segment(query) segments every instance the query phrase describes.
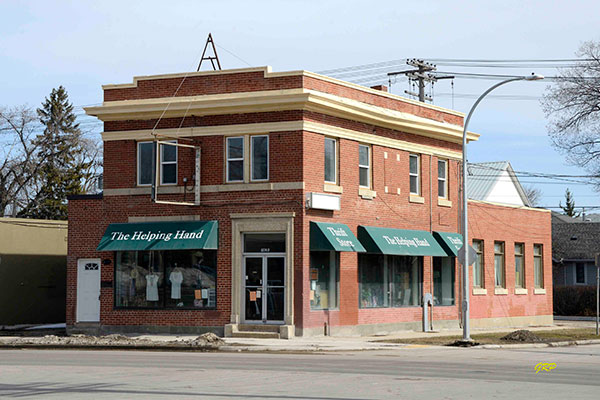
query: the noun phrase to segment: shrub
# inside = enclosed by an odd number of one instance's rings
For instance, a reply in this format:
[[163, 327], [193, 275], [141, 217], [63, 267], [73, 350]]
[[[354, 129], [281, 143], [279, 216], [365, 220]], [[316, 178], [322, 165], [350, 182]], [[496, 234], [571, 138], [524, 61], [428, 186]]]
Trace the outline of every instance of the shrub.
[[553, 298], [554, 314], [556, 315], [573, 316], [591, 316], [596, 315], [596, 288], [591, 286], [565, 286], [563, 287], [555, 287], [553, 290]]

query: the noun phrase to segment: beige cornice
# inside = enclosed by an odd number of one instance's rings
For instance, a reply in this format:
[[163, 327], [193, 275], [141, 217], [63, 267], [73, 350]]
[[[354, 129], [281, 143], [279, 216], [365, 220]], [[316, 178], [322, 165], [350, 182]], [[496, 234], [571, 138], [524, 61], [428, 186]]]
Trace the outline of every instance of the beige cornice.
[[[185, 137], [194, 137], [224, 135], [222, 136], [278, 132], [305, 131], [341, 138], [384, 147], [458, 160], [462, 160], [462, 152], [451, 150], [440, 147], [431, 146], [351, 130], [321, 123], [300, 120], [294, 121], [213, 126], [207, 127], [196, 127], [176, 129], [159, 129], [154, 132], [160, 136], [172, 138]], [[103, 132], [103, 141], [134, 140], [141, 141], [154, 139], [153, 130], [122, 131]]]
[[271, 78], [291, 76], [300, 76], [309, 77], [372, 94], [384, 97], [425, 108], [431, 109], [458, 116], [465, 117], [464, 113], [434, 105], [425, 103], [410, 99], [390, 93], [360, 85], [304, 70], [300, 70], [277, 72], [272, 72], [271, 66], [264, 66], [260, 67], [256, 67], [215, 71], [203, 71], [142, 76], [134, 77], [133, 82], [124, 84], [108, 84], [102, 86], [103, 90], [134, 88], [138, 87], [138, 81], [151, 80], [183, 78], [198, 76], [221, 75], [254, 72], [263, 72], [265, 78]]
[[[106, 102], [101, 106], [85, 108], [87, 114], [95, 116], [104, 121], [178, 117], [185, 115], [215, 115], [257, 112], [294, 110], [306, 110], [419, 135], [456, 143], [462, 143], [462, 126], [440, 122], [406, 113], [368, 104], [355, 100], [307, 89], [287, 89], [280, 90], [168, 98], [160, 98]], [[478, 139], [478, 134], [469, 132], [467, 137], [470, 141]]]

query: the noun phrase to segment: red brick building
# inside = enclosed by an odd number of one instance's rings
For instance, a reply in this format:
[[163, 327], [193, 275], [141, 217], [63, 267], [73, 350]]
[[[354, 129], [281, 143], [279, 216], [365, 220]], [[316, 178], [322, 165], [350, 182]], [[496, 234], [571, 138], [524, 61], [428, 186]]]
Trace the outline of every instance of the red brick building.
[[[85, 110], [104, 121], [104, 191], [99, 195], [73, 197], [69, 203], [69, 235], [67, 325], [72, 329], [99, 329], [105, 331], [193, 332], [212, 331], [231, 336], [242, 330], [270, 330], [286, 338], [294, 335], [363, 334], [422, 327], [423, 296], [432, 294], [434, 327], [457, 327], [460, 315], [459, 269], [454, 257], [461, 244], [458, 226], [460, 213], [459, 184], [463, 114], [304, 71], [273, 73], [267, 68], [249, 69], [138, 77], [131, 84], [105, 85], [103, 105]], [[476, 270], [480, 277], [471, 292], [473, 326], [543, 324], [552, 322], [550, 213], [537, 209], [473, 202], [469, 203], [471, 236], [480, 252]], [[156, 139], [189, 147], [156, 144]], [[479, 137], [470, 132], [470, 141]]]

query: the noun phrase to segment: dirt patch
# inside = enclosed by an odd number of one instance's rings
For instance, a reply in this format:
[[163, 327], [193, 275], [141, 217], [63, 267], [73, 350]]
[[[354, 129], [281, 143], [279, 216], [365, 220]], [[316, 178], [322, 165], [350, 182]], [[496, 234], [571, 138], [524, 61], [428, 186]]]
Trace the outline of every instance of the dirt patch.
[[52, 347], [87, 347], [98, 348], [102, 347], [145, 348], [184, 348], [214, 350], [225, 343], [221, 338], [212, 333], [205, 333], [193, 339], [181, 340], [180, 339], [165, 341], [152, 340], [145, 338], [135, 338], [117, 334], [101, 336], [95, 336], [79, 334], [64, 337], [53, 335], [46, 335], [42, 337], [36, 337], [0, 338], [0, 345], [11, 347], [16, 347], [24, 345], [29, 346]]
[[506, 335], [500, 338], [500, 340], [508, 342], [534, 343], [544, 342], [544, 340], [530, 331], [528, 330], [517, 330]]

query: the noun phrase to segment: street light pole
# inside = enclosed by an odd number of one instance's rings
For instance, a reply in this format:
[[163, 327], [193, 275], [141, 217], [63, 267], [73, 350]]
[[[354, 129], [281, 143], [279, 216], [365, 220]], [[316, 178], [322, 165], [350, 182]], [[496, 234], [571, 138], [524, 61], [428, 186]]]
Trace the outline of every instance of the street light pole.
[[472, 342], [470, 336], [469, 311], [469, 253], [468, 248], [469, 244], [468, 237], [468, 208], [467, 203], [468, 199], [467, 192], [467, 178], [468, 174], [467, 167], [467, 131], [469, 122], [474, 111], [483, 98], [492, 91], [500, 86], [511, 82], [525, 80], [539, 80], [545, 78], [541, 75], [533, 74], [531, 76], [517, 77], [505, 80], [494, 85], [485, 91], [476, 101], [471, 108], [464, 123], [463, 132], [463, 139], [462, 154], [463, 166], [462, 170], [463, 174], [462, 185], [463, 202], [462, 215], [463, 233], [464, 259], [462, 275], [463, 275], [463, 302], [462, 306], [463, 328], [463, 337], [462, 341], [467, 342]]

